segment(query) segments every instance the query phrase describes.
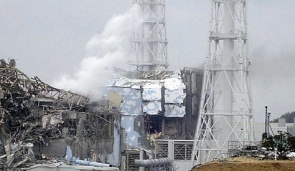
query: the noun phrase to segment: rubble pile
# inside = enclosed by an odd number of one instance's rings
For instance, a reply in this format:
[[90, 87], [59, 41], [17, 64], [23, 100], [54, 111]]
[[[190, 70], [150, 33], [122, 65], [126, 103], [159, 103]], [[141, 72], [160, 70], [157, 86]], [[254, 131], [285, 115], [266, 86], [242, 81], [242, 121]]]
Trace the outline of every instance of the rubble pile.
[[101, 135], [94, 129], [110, 121], [103, 118], [94, 111], [86, 111], [85, 107], [88, 102], [88, 98], [81, 95], [55, 88], [41, 81], [38, 77], [30, 78], [22, 72], [16, 68], [15, 60], [11, 59], [8, 64], [4, 60], [0, 60], [0, 170], [7, 170], [35, 164], [48, 158], [42, 151], [42, 146], [48, 146], [50, 140], [62, 138], [72, 138], [73, 142], [78, 137], [93, 137], [93, 135]]

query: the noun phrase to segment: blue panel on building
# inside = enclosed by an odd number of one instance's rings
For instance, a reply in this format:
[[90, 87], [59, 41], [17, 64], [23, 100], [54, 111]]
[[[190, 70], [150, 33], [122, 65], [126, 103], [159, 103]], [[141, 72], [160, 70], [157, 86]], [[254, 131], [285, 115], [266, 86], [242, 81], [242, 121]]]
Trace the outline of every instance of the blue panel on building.
[[165, 89], [165, 103], [171, 103], [182, 104], [186, 95], [184, 92], [184, 91], [182, 88], [180, 89], [171, 90]]
[[185, 106], [181, 105], [165, 104], [165, 117], [184, 117], [185, 113]]
[[146, 87], [148, 88], [143, 87], [142, 98], [142, 99], [146, 101], [150, 101], [161, 100], [162, 96], [161, 91], [161, 87], [154, 88], [150, 88]]
[[143, 115], [141, 107], [142, 103], [140, 92], [140, 90], [138, 89], [118, 87], [109, 87], [108, 89], [108, 93], [110, 91], [114, 91], [118, 93], [123, 95], [123, 101], [121, 105], [120, 111], [122, 115]]
[[143, 112], [150, 115], [155, 115], [160, 114], [158, 113], [162, 111], [161, 102], [159, 101], [151, 101], [149, 102], [144, 102], [143, 105]]
[[125, 129], [126, 140], [126, 144], [129, 149], [133, 147], [138, 147], [138, 138], [140, 137], [139, 133], [134, 130], [134, 125], [137, 124], [141, 124], [139, 123], [135, 123], [135, 118], [139, 116], [122, 116], [121, 121], [121, 127]]

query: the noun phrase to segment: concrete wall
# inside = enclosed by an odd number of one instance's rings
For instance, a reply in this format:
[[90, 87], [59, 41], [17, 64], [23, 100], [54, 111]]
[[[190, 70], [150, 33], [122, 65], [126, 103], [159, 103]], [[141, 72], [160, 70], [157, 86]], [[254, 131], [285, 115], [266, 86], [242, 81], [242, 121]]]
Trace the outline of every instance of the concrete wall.
[[[120, 166], [121, 150], [120, 152], [121, 134], [120, 136], [121, 126], [120, 117], [116, 116], [120, 114], [117, 112], [111, 111], [105, 110], [107, 111], [99, 111], [102, 113], [88, 114], [82, 113], [78, 113], [76, 118], [72, 118], [75, 122], [71, 121], [72, 127], [65, 123], [64, 122], [64, 126], [69, 126], [62, 128], [63, 136], [56, 139], [46, 140], [47, 144], [37, 143], [34, 146], [34, 151], [36, 158], [40, 158], [42, 153], [49, 158], [55, 158], [57, 159], [64, 158], [66, 151], [66, 147], [69, 146], [72, 150], [73, 156], [78, 157], [81, 159], [90, 159], [95, 162], [108, 163], [114, 166]], [[106, 119], [112, 119], [109, 121]], [[71, 129], [73, 131], [68, 131]]]

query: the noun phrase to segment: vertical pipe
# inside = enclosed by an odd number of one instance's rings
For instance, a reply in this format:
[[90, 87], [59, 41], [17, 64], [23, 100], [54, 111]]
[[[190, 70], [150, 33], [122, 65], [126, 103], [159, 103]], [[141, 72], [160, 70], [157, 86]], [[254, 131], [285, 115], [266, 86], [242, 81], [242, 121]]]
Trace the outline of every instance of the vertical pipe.
[[165, 135], [165, 126], [166, 128], [165, 123], [165, 117], [162, 117], [162, 134]]
[[234, 141], [233, 136], [229, 136], [232, 130], [233, 120], [233, 116], [229, 115], [233, 112], [233, 91], [231, 86], [233, 85], [233, 78], [234, 76], [232, 68], [234, 63], [233, 52], [235, 45], [234, 40], [226, 36], [234, 34], [234, 20], [233, 16], [235, 8], [235, 1], [231, 0], [226, 0], [223, 7], [224, 11], [224, 19], [223, 26], [222, 30], [220, 34], [225, 36], [222, 42], [223, 47], [223, 51], [220, 57], [216, 57], [218, 66], [221, 70], [216, 72], [215, 82], [218, 82], [218, 85], [216, 89], [214, 97], [219, 97], [214, 99], [214, 105], [215, 103], [214, 112], [217, 113], [221, 113], [225, 115], [221, 119], [220, 116], [215, 116], [214, 119], [219, 121], [216, 125], [216, 129], [221, 129], [220, 133], [216, 132], [214, 136], [220, 140], [219, 146], [221, 146], [224, 151], [220, 153], [227, 153], [228, 145], [228, 141]]
[[150, 71], [160, 69], [164, 69], [167, 65], [167, 58], [166, 37], [165, 14], [165, 1], [153, 0], [134, 0], [134, 3], [140, 5], [140, 13], [143, 20], [138, 35], [136, 35], [136, 39], [138, 37], [138, 42], [133, 42], [135, 47], [136, 63], [137, 69], [141, 71]]
[[174, 159], [174, 141], [172, 140], [168, 140], [168, 157], [172, 162]]
[[144, 2], [147, 4], [144, 4], [143, 9], [144, 18], [143, 29], [143, 35], [145, 42], [143, 43], [145, 43], [142, 49], [143, 53], [141, 57], [142, 58], [141, 61], [143, 64], [141, 70], [142, 71], [150, 71], [150, 66], [144, 64], [150, 63], [151, 55], [150, 48], [151, 50], [151, 45], [150, 41], [152, 33], [152, 26], [150, 22], [149, 22], [151, 19], [150, 13], [151, 15], [150, 8], [152, 8], [151, 5], [148, 4], [148, 2]]
[[[233, 71], [226, 71], [225, 69], [224, 73], [220, 73], [222, 74], [222, 82], [220, 83], [222, 95], [221, 94], [222, 98], [219, 102], [223, 103], [221, 107], [223, 112], [230, 113], [231, 113], [232, 109], [232, 91], [230, 85], [231, 84], [232, 84]], [[232, 15], [234, 12], [234, 1], [228, 0], [229, 1], [225, 1], [224, 8], [224, 17], [223, 34], [229, 35], [233, 33], [234, 29], [234, 21], [232, 17]], [[234, 40], [228, 38], [223, 40], [223, 55], [221, 61], [222, 65], [231, 67], [233, 64], [233, 59], [232, 54], [234, 47]]]
[[143, 11], [144, 15], [144, 26], [143, 24], [145, 44], [143, 50], [142, 61], [144, 65], [142, 65], [142, 71], [150, 71], [154, 69], [152, 64], [154, 60], [154, 57], [158, 56], [157, 53], [157, 48], [155, 47], [159, 44], [153, 39], [156, 39], [157, 33], [157, 28], [155, 28], [157, 24], [157, 18], [155, 18], [155, 14], [156, 16], [158, 12], [158, 9], [157, 4], [152, 1], [153, 0], [149, 0], [145, 2], [145, 3]]
[[[220, 112], [225, 113], [231, 113], [232, 109], [232, 91], [230, 85], [231, 83], [232, 85], [232, 72], [234, 71], [226, 70], [228, 68], [223, 68], [221, 67], [227, 66], [232, 67], [233, 63], [232, 52], [234, 48], [234, 42], [233, 40], [229, 38], [225, 38], [223, 41], [223, 51], [220, 57], [216, 57], [217, 59], [216, 63], [218, 64], [221, 69], [216, 75], [216, 79], [220, 78], [218, 86], [219, 87], [216, 96], [217, 97], [216, 100], [218, 99], [218, 103], [216, 103], [215, 110], [216, 113]], [[224, 20], [223, 29], [221, 34], [228, 35], [232, 34], [234, 29], [234, 21], [232, 17], [232, 15], [234, 12], [234, 2], [230, 0], [226, 0], [224, 6]], [[217, 80], [214, 81], [217, 82]]]
[[254, 139], [253, 137], [253, 122], [251, 111], [249, 88], [246, 82], [248, 79], [248, 66], [246, 56], [247, 47], [246, 28], [246, 24], [243, 19], [245, 16], [246, 0], [212, 0], [212, 10], [211, 33], [209, 39], [210, 43], [209, 48], [208, 62], [206, 65], [204, 80], [204, 85], [202, 91], [202, 103], [200, 106], [200, 116], [198, 121], [198, 125], [196, 133], [196, 139], [194, 143], [194, 149], [198, 149], [193, 151], [193, 156], [197, 155], [197, 164], [201, 164], [212, 160], [218, 156], [218, 158], [225, 157], [228, 152], [229, 146], [229, 141], [244, 144]]
[[198, 75], [194, 72], [193, 71], [190, 75], [190, 80], [189, 84], [191, 87], [191, 104], [192, 108], [191, 106], [192, 115], [195, 115], [196, 116], [198, 112], [198, 108], [197, 107], [199, 106], [198, 97], [198, 89], [197, 84], [198, 86], [197, 77]]
[[[143, 148], [140, 148], [140, 159], [142, 162], [143, 158]], [[139, 167], [139, 171], [144, 171], [144, 167], [140, 166], [142, 167]]]
[[267, 109], [269, 107], [265, 106], [265, 133], [267, 136], [267, 112], [268, 114]]
[[269, 135], [270, 123], [270, 114], [272, 113], [268, 112], [267, 125], [267, 138], [268, 138], [270, 134]]

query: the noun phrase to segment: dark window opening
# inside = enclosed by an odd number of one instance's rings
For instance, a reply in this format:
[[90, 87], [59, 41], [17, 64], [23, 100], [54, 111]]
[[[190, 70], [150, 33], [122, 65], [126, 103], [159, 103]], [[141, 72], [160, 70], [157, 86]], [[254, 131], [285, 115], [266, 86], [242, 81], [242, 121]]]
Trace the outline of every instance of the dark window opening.
[[150, 115], [145, 115], [145, 118], [146, 130], [148, 133], [153, 134], [157, 133], [162, 132], [162, 117], [157, 115], [156, 116]]

